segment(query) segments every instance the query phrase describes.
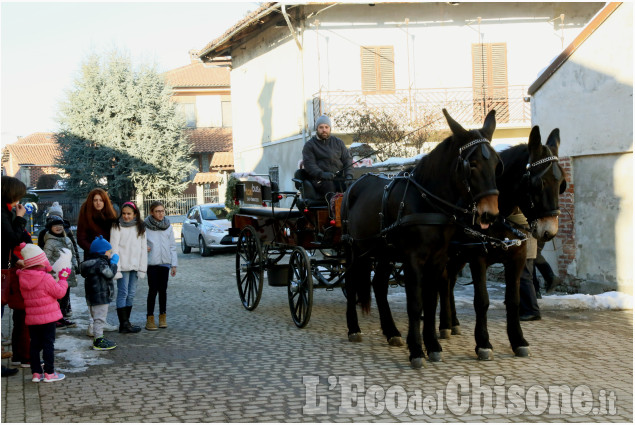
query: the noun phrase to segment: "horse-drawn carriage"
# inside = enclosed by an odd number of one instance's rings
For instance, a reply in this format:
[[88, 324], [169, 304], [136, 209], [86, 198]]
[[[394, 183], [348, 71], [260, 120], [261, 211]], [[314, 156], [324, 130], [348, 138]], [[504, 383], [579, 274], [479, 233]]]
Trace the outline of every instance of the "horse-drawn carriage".
[[[391, 345], [403, 344], [387, 303], [388, 282], [398, 263], [406, 292], [409, 327], [407, 341], [412, 367], [421, 367], [425, 349], [430, 360], [441, 360], [441, 347], [435, 332], [436, 310], [439, 292], [442, 296], [441, 335], [450, 334], [449, 328], [459, 329], [450, 289], [457, 269], [447, 268], [450, 243], [468, 236], [478, 240], [485, 251], [456, 261], [460, 266], [470, 260], [476, 290], [475, 305], [478, 319], [475, 334], [479, 359], [491, 358], [491, 349], [486, 328], [487, 296], [484, 271], [491, 262], [503, 261], [506, 268], [506, 299], [508, 334], [512, 348], [517, 356], [529, 355], [528, 344], [522, 333], [518, 313], [520, 273], [526, 259], [526, 244], [519, 243], [517, 249], [509, 249], [507, 239], [525, 238], [513, 229], [499, 227], [499, 202], [505, 218], [516, 207], [531, 220], [532, 226], [524, 230], [538, 239], [549, 240], [557, 233], [558, 196], [565, 189], [564, 172], [557, 162], [559, 135], [555, 130], [543, 146], [537, 126], [531, 132], [530, 143], [504, 153], [505, 163], [490, 144], [495, 127], [495, 112], [490, 110], [480, 130], [466, 130], [443, 110], [452, 133], [412, 169], [393, 178], [368, 173], [351, 185], [341, 197], [333, 197], [331, 203], [320, 200], [299, 169], [294, 180], [298, 191], [282, 192], [273, 183], [267, 188], [249, 181], [237, 186], [236, 198], [258, 204], [266, 199], [270, 208], [242, 207], [233, 217], [232, 235], [237, 236], [236, 275], [240, 299], [247, 310], [256, 309], [261, 297], [265, 271], [271, 286], [286, 286], [292, 317], [298, 327], [305, 327], [310, 319], [314, 288], [343, 288], [347, 299], [346, 317], [350, 342], [362, 341], [356, 309], [360, 303], [364, 311], [370, 310], [370, 285], [374, 290], [383, 333]], [[277, 201], [292, 197], [289, 207], [276, 207]], [[486, 247], [502, 251], [489, 259]], [[421, 333], [422, 312], [424, 325]]]
[[[275, 183], [268, 180], [269, 176], [261, 175], [245, 178], [235, 186], [234, 197], [241, 206], [233, 216], [230, 234], [238, 237], [236, 257], [236, 275], [239, 295], [244, 308], [248, 310], [255, 310], [261, 298], [265, 276], [270, 286], [286, 286], [292, 319], [296, 325], [301, 328], [307, 325], [310, 319], [313, 301], [313, 290], [323, 288], [329, 290], [343, 287], [345, 264], [341, 243], [341, 221], [339, 216], [341, 196], [333, 196], [330, 203], [318, 197], [303, 170], [297, 170], [294, 179], [297, 191], [280, 191]], [[278, 206], [285, 198], [290, 206]]]

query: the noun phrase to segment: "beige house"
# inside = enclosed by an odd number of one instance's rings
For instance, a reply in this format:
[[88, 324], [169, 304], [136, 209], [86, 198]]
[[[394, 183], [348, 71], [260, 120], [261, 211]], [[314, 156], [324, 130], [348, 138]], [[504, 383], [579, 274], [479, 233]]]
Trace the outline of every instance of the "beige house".
[[192, 173], [190, 177], [191, 183], [184, 194], [197, 195], [197, 203], [214, 202], [224, 195], [224, 189], [218, 190], [226, 179], [226, 173], [233, 171], [231, 96], [229, 62], [222, 58], [211, 63], [202, 63], [197, 56], [190, 53], [191, 64], [166, 72], [164, 77], [173, 90], [172, 100], [177, 104], [177, 111], [183, 115], [186, 125], [185, 133], [192, 146]]
[[569, 189], [562, 199], [559, 235], [546, 258], [559, 269], [559, 274], [566, 277], [570, 289], [593, 293], [616, 290], [632, 294], [633, 290], [633, 22], [633, 3], [609, 3], [545, 70], [529, 89], [531, 97], [532, 123], [547, 129], [559, 127], [561, 131], [560, 155], [569, 175]]
[[[531, 124], [530, 104], [526, 101], [527, 89], [543, 67], [574, 39], [605, 3], [468, 2], [347, 4], [343, 3], [316, 3], [287, 5], [275, 2], [264, 4], [200, 50], [199, 55], [204, 62], [231, 55], [231, 63], [234, 158], [236, 170], [268, 174], [278, 178], [282, 190], [293, 190], [292, 177], [300, 158], [303, 144], [312, 136], [315, 118], [323, 113], [333, 115], [362, 103], [403, 116], [414, 117], [426, 110], [439, 112], [445, 106], [457, 120], [468, 127], [481, 125], [484, 113], [493, 108], [497, 110], [498, 120], [495, 142], [514, 143], [526, 140]], [[349, 143], [353, 140], [336, 126], [332, 131]]]
[[43, 132], [38, 132], [19, 139], [14, 143], [6, 145], [2, 152], [2, 175], [6, 175], [15, 177], [19, 179], [28, 187], [36, 187], [39, 178], [43, 175], [47, 174], [64, 175], [64, 170], [56, 166], [59, 147], [55, 138], [55, 133]]

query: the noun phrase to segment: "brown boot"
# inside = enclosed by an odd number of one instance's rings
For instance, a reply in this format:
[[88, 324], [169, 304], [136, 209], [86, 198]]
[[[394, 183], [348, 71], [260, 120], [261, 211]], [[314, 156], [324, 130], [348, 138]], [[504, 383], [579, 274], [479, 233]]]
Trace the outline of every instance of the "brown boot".
[[158, 330], [154, 320], [154, 316], [147, 316], [147, 322], [145, 326], [146, 329], [151, 331], [155, 331]]
[[166, 315], [165, 313], [159, 315], [159, 328], [167, 328]]
[[13, 353], [10, 351], [4, 351], [4, 349], [2, 349], [2, 359], [4, 359], [9, 358], [13, 356]]

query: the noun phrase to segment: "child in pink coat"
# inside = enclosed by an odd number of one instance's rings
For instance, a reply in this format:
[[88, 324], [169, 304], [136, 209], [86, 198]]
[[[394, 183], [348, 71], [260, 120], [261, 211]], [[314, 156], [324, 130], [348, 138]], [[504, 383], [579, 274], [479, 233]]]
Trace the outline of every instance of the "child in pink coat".
[[[65, 296], [68, 286], [67, 279], [70, 274], [70, 269], [62, 269], [59, 273], [57, 282], [49, 273], [52, 269], [44, 252], [37, 245], [22, 243], [20, 246], [25, 265], [24, 269], [18, 270], [20, 289], [24, 302], [26, 314], [25, 323], [29, 328], [30, 340], [30, 364], [34, 382], [52, 382], [64, 379], [65, 375], [60, 373], [56, 373], [54, 369], [54, 344], [56, 327], [55, 323], [63, 317], [57, 300]], [[44, 371], [40, 362], [40, 351], [43, 351]]]

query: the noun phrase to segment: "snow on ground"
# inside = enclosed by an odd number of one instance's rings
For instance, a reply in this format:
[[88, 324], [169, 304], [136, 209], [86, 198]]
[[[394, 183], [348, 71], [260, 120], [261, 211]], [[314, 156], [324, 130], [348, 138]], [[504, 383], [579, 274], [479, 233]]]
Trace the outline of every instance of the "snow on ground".
[[[594, 295], [584, 294], [561, 294], [543, 295], [542, 299], [538, 299], [539, 308], [546, 311], [553, 310], [633, 310], [633, 296], [622, 292], [611, 291], [601, 294]], [[472, 308], [473, 304], [473, 285], [466, 285], [471, 279], [459, 278], [455, 288], [455, 304], [457, 309], [466, 308]], [[487, 283], [490, 300], [490, 309], [505, 309], [504, 298], [505, 284], [501, 282], [496, 282], [488, 281]], [[389, 293], [389, 302], [405, 302], [405, 292], [402, 290]]]
[[[83, 372], [93, 365], [108, 364], [114, 363], [113, 360], [108, 359], [108, 351], [100, 351], [92, 350], [92, 338], [86, 335], [86, 331], [89, 322], [88, 317], [89, 317], [88, 308], [84, 297], [76, 297], [71, 291], [71, 303], [73, 312], [73, 317], [69, 319], [77, 324], [77, 328], [67, 330], [58, 330], [56, 335], [55, 346], [55, 355], [56, 359], [64, 360], [64, 362], [56, 363], [56, 370], [64, 373]], [[104, 334], [108, 339], [108, 333]]]

